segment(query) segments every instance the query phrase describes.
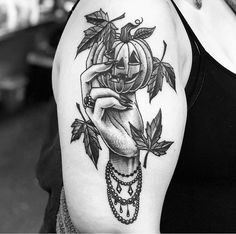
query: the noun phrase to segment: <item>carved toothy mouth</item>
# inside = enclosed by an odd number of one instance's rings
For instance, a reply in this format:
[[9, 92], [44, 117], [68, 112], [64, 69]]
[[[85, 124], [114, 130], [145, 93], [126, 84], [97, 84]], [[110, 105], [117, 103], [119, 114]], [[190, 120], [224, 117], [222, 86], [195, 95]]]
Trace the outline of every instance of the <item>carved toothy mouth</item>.
[[132, 83], [135, 81], [142, 71], [140, 71], [132, 75], [132, 77], [128, 77], [128, 74], [124, 74], [120, 73], [117, 75], [111, 75], [111, 78], [109, 80], [115, 83], [119, 83], [121, 80], [125, 83], [127, 84]]

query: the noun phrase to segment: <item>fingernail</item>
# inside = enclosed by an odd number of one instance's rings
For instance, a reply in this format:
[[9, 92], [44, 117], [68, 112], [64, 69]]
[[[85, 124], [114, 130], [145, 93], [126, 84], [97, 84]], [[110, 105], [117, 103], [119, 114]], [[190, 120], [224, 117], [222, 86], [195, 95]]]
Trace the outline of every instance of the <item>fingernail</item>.
[[125, 96], [121, 94], [120, 93], [120, 97], [127, 100], [131, 100]]
[[120, 104], [128, 108], [132, 108], [132, 105], [128, 103], [121, 101], [120, 100]]
[[120, 99], [120, 102], [126, 104], [130, 104], [130, 103], [124, 100]]
[[125, 107], [129, 109], [130, 109], [134, 106], [130, 105], [126, 105]]
[[114, 60], [110, 61], [108, 61], [103, 64], [107, 65], [111, 65], [114, 64]]
[[120, 99], [125, 102], [131, 104], [133, 103], [133, 101], [129, 99], [128, 98], [121, 95], [120, 94]]
[[132, 105], [134, 103], [126, 101], [125, 100], [121, 100], [121, 102], [127, 105]]

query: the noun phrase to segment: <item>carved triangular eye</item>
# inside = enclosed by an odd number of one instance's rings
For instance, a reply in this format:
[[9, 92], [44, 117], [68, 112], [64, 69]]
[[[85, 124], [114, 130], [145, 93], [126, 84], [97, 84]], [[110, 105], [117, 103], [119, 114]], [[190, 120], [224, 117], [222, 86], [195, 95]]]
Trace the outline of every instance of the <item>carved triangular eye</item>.
[[125, 69], [125, 66], [123, 56], [118, 62], [116, 66], [118, 69]]
[[130, 66], [135, 65], [139, 65], [140, 63], [140, 61], [138, 57], [136, 52], [134, 51], [133, 50], [129, 59], [129, 65], [132, 65]]

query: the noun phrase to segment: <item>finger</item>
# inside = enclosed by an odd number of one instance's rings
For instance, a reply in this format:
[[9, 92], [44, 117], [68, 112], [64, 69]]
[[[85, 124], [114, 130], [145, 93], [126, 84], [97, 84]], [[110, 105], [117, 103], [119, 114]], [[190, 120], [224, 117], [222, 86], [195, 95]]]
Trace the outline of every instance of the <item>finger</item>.
[[109, 88], [92, 88], [90, 91], [90, 96], [95, 100], [102, 97], [113, 97], [119, 100], [120, 100], [120, 95], [116, 93], [116, 92]]
[[117, 99], [121, 105], [126, 106], [124, 107], [132, 108], [133, 102], [133, 101], [123, 95], [120, 95], [116, 93], [116, 92], [109, 88], [93, 88], [90, 90], [90, 94], [89, 94], [92, 99], [95, 100], [99, 98], [109, 97], [113, 97]]
[[83, 73], [82, 72], [81, 78], [83, 81], [84, 82], [91, 82], [94, 78], [95, 77], [100, 73], [108, 71], [113, 65], [115, 63], [111, 62], [107, 62], [107, 63], [94, 64]]
[[103, 115], [105, 110], [109, 108], [113, 108], [119, 110], [125, 110], [128, 108], [124, 106], [115, 98], [113, 97], [106, 97], [104, 98], [98, 98], [96, 101], [93, 114], [93, 118], [97, 120], [99, 120], [101, 119]]
[[113, 63], [105, 64], [104, 62], [103, 64], [99, 64], [93, 65], [84, 72], [81, 76], [81, 81], [82, 95], [83, 99], [90, 91], [92, 87], [91, 81], [100, 73], [104, 72], [108, 70], [112, 67]]
[[[94, 55], [93, 61], [96, 61], [94, 64], [102, 63], [103, 62], [104, 54], [106, 47], [104, 46], [104, 42], [101, 41], [100, 44], [99, 44], [95, 54]], [[100, 59], [97, 58], [101, 57], [100, 58]]]
[[94, 43], [94, 44], [91, 49], [88, 56], [86, 63], [86, 68], [88, 68], [93, 65], [93, 61], [94, 55], [98, 47], [98, 43]]

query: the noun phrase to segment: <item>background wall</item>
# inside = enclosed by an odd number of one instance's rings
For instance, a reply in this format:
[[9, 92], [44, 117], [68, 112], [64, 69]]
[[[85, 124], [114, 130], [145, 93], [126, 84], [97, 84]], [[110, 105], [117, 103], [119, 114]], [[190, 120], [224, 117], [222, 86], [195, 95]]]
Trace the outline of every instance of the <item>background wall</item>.
[[14, 22], [15, 26], [7, 27], [7, 17], [4, 13], [4, 4], [22, 3], [22, 8], [26, 9], [25, 1], [32, 4], [33, 0], [0, 0], [0, 113], [0, 233], [37, 233], [42, 225], [44, 212], [48, 196], [39, 186], [35, 174], [35, 169], [48, 126], [48, 117], [52, 103], [51, 74], [51, 69], [55, 50], [66, 20], [68, 12], [74, 1], [52, 0], [34, 0], [38, 5], [38, 11], [40, 14], [37, 20], [32, 23], [25, 17], [18, 16]]

